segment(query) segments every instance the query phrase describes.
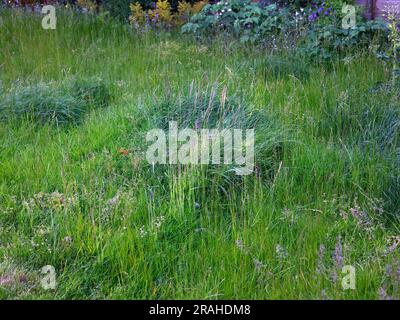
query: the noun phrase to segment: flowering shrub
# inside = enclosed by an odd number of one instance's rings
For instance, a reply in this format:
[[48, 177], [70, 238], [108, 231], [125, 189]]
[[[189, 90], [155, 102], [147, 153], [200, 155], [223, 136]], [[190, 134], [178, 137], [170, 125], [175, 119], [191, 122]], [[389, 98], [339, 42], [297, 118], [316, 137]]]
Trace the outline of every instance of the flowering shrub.
[[171, 7], [168, 1], [166, 0], [158, 0], [156, 4], [156, 6], [154, 10], [149, 9], [148, 13], [150, 20], [155, 24], [160, 24], [164, 26], [168, 26], [171, 25], [172, 20]]
[[[356, 21], [356, 25], [352, 28], [346, 29], [342, 26], [343, 13], [342, 8], [345, 3], [341, 0], [322, 1], [318, 0], [309, 1], [305, 7], [301, 7], [302, 1], [279, 1], [271, 4], [271, 1], [263, 1], [256, 3], [249, 0], [233, 0], [228, 2], [222, 1], [204, 7], [200, 13], [193, 16], [182, 28], [182, 33], [190, 33], [200, 37], [205, 36], [225, 34], [239, 39], [243, 43], [251, 42], [264, 43], [269, 40], [275, 49], [277, 40], [281, 39], [283, 46], [293, 48], [300, 47], [300, 52], [311, 57], [318, 56], [326, 59], [351, 49], [369, 46], [374, 38], [380, 39], [380, 35], [385, 35], [385, 24], [380, 20], [365, 21], [359, 11]], [[284, 2], [285, 6], [281, 8], [279, 4]]]
[[291, 15], [289, 8], [281, 8], [274, 4], [263, 6], [250, 0], [232, 0], [228, 2], [221, 1], [215, 4], [205, 6], [202, 11], [192, 17], [189, 23], [185, 24], [182, 28], [182, 33], [191, 33], [203, 35], [216, 35], [222, 32], [227, 33], [238, 38], [243, 42], [255, 42], [264, 39], [266, 35], [283, 33], [291, 29], [296, 25], [296, 21], [295, 17]]
[[309, 7], [307, 12], [309, 24], [307, 28], [307, 33], [302, 48], [303, 52], [310, 56], [319, 56], [325, 59], [331, 58], [333, 54], [344, 52], [352, 49], [365, 47], [369, 46], [374, 39], [380, 40], [380, 36], [385, 35], [386, 31], [386, 27], [383, 21], [379, 20], [365, 21], [359, 11], [356, 17], [356, 24], [351, 28], [343, 28], [342, 23], [343, 16], [342, 12], [342, 8], [339, 4], [333, 5], [323, 2], [319, 4], [315, 4]]

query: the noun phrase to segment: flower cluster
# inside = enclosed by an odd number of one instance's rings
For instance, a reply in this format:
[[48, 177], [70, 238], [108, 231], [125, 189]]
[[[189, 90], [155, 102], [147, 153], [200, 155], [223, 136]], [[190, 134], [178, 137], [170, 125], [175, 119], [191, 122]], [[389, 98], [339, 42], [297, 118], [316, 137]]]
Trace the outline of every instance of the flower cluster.
[[310, 22], [312, 22], [316, 21], [320, 18], [325, 16], [326, 17], [331, 15], [332, 11], [332, 7], [328, 7], [323, 1], [323, 3], [319, 5], [315, 4], [312, 5], [311, 13], [310, 13], [308, 18]]
[[68, 197], [58, 192], [49, 193], [39, 192], [32, 197], [34, 198], [27, 199], [22, 201], [22, 205], [29, 213], [34, 209], [38, 209], [42, 210], [47, 209], [64, 209], [77, 203], [77, 196]]

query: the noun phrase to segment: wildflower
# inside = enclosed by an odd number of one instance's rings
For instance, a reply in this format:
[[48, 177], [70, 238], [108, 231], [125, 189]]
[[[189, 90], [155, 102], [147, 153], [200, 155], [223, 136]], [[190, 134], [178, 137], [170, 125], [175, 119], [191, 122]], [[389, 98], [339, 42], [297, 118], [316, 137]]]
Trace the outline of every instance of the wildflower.
[[400, 236], [394, 236], [392, 237], [391, 237], [387, 240], [388, 244], [388, 248], [386, 249], [384, 254], [387, 255], [394, 252], [399, 246], [400, 248]]
[[309, 21], [312, 22], [316, 21], [318, 17], [317, 14], [318, 13], [313, 12], [309, 17]]
[[324, 268], [323, 260], [324, 260], [325, 247], [322, 243], [319, 247], [318, 254], [318, 259], [316, 272], [319, 274], [321, 274], [323, 272]]
[[40, 4], [36, 4], [34, 7], [34, 11], [35, 13], [40, 14], [42, 9], [41, 5]]
[[161, 217], [156, 217], [155, 221], [154, 222], [154, 226], [155, 224], [156, 229], [160, 229], [160, 228], [162, 224], [165, 219], [165, 217], [163, 216], [159, 216]]
[[324, 289], [322, 289], [321, 294], [321, 299], [324, 300], [330, 300], [326, 293], [326, 290]]
[[355, 208], [351, 208], [350, 211], [352, 215], [356, 220], [359, 225], [366, 228], [372, 226], [372, 224], [369, 218], [367, 213], [359, 208], [357, 205]]
[[3, 275], [5, 276], [0, 276], [0, 286], [4, 286], [12, 284], [14, 279], [13, 278], [11, 275]]
[[340, 235], [337, 239], [337, 243], [333, 254], [333, 258], [335, 265], [337, 269], [341, 269], [343, 266], [343, 250], [341, 242]]
[[146, 236], [148, 232], [145, 230], [145, 227], [146, 226], [142, 225], [139, 230], [140, 236], [141, 238], [142, 236], [142, 238]]
[[24, 274], [20, 274], [18, 278], [19, 282], [25, 284], [28, 282], [27, 276]]
[[333, 271], [331, 275], [332, 281], [332, 282], [336, 283], [338, 280], [338, 276], [336, 271]]
[[73, 237], [67, 236], [63, 238], [63, 241], [68, 244], [72, 242], [72, 238]]
[[244, 252], [245, 250], [246, 252], [245, 246], [242, 240], [238, 239], [235, 241], [236, 246], [240, 249], [238, 250], [240, 250]]
[[277, 244], [276, 247], [276, 253], [279, 259], [283, 259], [287, 257], [288, 256], [287, 252], [284, 247], [279, 244]]
[[255, 258], [253, 260], [254, 266], [256, 270], [256, 271], [260, 271], [264, 266], [265, 268], [265, 266], [262, 262]]
[[117, 82], [116, 80], [116, 85], [119, 87], [123, 87], [125, 84], [126, 83], [122, 80], [118, 80]]
[[391, 300], [393, 299], [389, 296], [388, 295], [386, 291], [383, 287], [380, 287], [378, 291], [378, 294], [379, 300]]
[[110, 206], [114, 206], [119, 202], [120, 196], [120, 191], [118, 191], [116, 195], [112, 198], [108, 200], [107, 205]]

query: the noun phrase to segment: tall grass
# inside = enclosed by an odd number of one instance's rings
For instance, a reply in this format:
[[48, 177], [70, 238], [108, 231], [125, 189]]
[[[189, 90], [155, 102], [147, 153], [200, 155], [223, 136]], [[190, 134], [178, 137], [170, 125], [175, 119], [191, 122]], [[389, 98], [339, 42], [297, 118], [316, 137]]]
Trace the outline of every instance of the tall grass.
[[[238, 48], [234, 50], [214, 44], [206, 47], [188, 38], [166, 33], [138, 34], [119, 22], [105, 21], [98, 17], [59, 12], [56, 30], [42, 30], [39, 17], [19, 12], [3, 11], [1, 15], [3, 23], [0, 41], [0, 79], [6, 92], [19, 81], [26, 83], [63, 82], [72, 77], [79, 80], [98, 78], [106, 81], [113, 99], [107, 108], [94, 108], [80, 124], [66, 129], [46, 124], [39, 126], [30, 118], [0, 123], [0, 297], [5, 298], [86, 298], [137, 299], [196, 298], [377, 299], [383, 291], [396, 298], [395, 279], [385, 271], [387, 266], [397, 266], [399, 255], [394, 237], [399, 233], [398, 219], [394, 218], [398, 209], [398, 158], [397, 129], [390, 135], [386, 120], [391, 114], [389, 123], [395, 124], [395, 109], [379, 102], [379, 98], [363, 95], [378, 82], [388, 80], [388, 69], [370, 55], [361, 53], [352, 60], [333, 61], [329, 67], [313, 64], [304, 73], [301, 59], [282, 76], [283, 68], [268, 69], [269, 53], [255, 48]], [[151, 127], [153, 117], [168, 117], [192, 82], [203, 89], [215, 83], [226, 88], [227, 97], [238, 97], [243, 104], [267, 117], [277, 131], [287, 133], [286, 139], [278, 139], [282, 151], [276, 159], [273, 174], [267, 182], [256, 175], [246, 176], [239, 187], [225, 192], [218, 189], [221, 179], [206, 176], [204, 170], [190, 168], [154, 170], [143, 160], [143, 131]], [[340, 267], [334, 254], [340, 246], [345, 264], [356, 267], [356, 290], [342, 290]], [[39, 269], [45, 265], [53, 265], [57, 273], [57, 289], [48, 291], [41, 289]], [[155, 101], [167, 101], [166, 113], [151, 113]], [[377, 148], [366, 148], [366, 140], [381, 146], [381, 137], [388, 137], [384, 153]], [[371, 115], [362, 117], [366, 106]]]

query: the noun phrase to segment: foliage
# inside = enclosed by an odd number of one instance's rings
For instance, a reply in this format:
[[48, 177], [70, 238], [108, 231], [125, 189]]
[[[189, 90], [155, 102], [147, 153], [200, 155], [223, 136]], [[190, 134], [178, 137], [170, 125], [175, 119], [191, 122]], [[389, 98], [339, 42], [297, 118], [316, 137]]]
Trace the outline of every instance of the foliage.
[[168, 1], [169, 0], [158, 0], [154, 9], [154, 10], [149, 9], [148, 14], [151, 22], [152, 22], [156, 25], [160, 25], [166, 27], [170, 26], [172, 21], [171, 7]]
[[228, 3], [222, 2], [206, 6], [199, 14], [193, 16], [188, 23], [182, 27], [182, 32], [194, 34], [199, 37], [205, 37], [227, 35], [240, 39], [244, 43], [251, 42], [264, 43], [272, 39], [275, 43], [278, 38], [284, 46], [291, 46], [288, 41], [295, 41], [294, 47], [300, 47], [300, 52], [310, 57], [330, 58], [334, 55], [358, 48], [369, 47], [374, 40], [380, 45], [385, 42], [386, 30], [385, 24], [381, 20], [365, 21], [360, 12], [357, 10], [356, 25], [352, 28], [345, 30], [342, 26], [343, 13], [342, 8], [345, 3], [340, 0], [308, 2], [306, 6], [299, 11], [295, 6], [280, 7], [276, 4], [263, 4], [255, 3], [250, 0], [240, 1], [233, 0]]
[[400, 85], [400, 81], [397, 79], [400, 79], [400, 65], [399, 67], [400, 56], [399, 52], [400, 48], [400, 9], [398, 6], [388, 7], [385, 15], [389, 22], [388, 24], [389, 34], [389, 44], [390, 42], [389, 56], [392, 61], [392, 86]]
[[250, 0], [238, 1], [240, 0], [234, 0], [229, 2], [219, 2], [215, 4], [205, 6], [201, 12], [193, 16], [189, 23], [185, 24], [182, 28], [182, 33], [192, 33], [198, 35], [217, 35], [221, 33], [228, 34], [240, 39], [241, 43], [262, 41], [267, 36], [280, 34], [290, 30], [295, 24], [295, 20], [290, 14], [289, 9], [283, 8], [279, 8], [275, 3], [262, 8], [258, 3], [255, 3]]
[[206, 5], [207, 1], [199, 1], [193, 4], [185, 1], [181, 1], [178, 3], [177, 12], [173, 12], [171, 5], [168, 0], [159, 0], [155, 3], [155, 7], [146, 11], [140, 3], [136, 2], [130, 5], [131, 13], [129, 19], [131, 24], [132, 24], [137, 28], [145, 26], [159, 27], [164, 28], [169, 28], [176, 25], [180, 25], [188, 21], [190, 16], [198, 12]]
[[130, 4], [131, 15], [129, 16], [129, 20], [131, 24], [136, 25], [134, 26], [144, 25], [145, 22], [147, 17], [146, 18], [146, 14], [139, 2], [135, 2]]
[[385, 25], [381, 20], [363, 21], [358, 21], [354, 28], [344, 29], [338, 21], [331, 20], [330, 23], [322, 24], [317, 24], [310, 26], [302, 48], [300, 49], [309, 56], [314, 57], [319, 57], [323, 59], [329, 59], [334, 55], [357, 49], [368, 48], [375, 39], [378, 45], [384, 42], [386, 29]]
[[130, 12], [129, 6], [131, 2], [131, 0], [103, 0], [102, 3], [103, 8], [110, 13], [111, 16], [121, 20], [125, 21], [129, 18]]

